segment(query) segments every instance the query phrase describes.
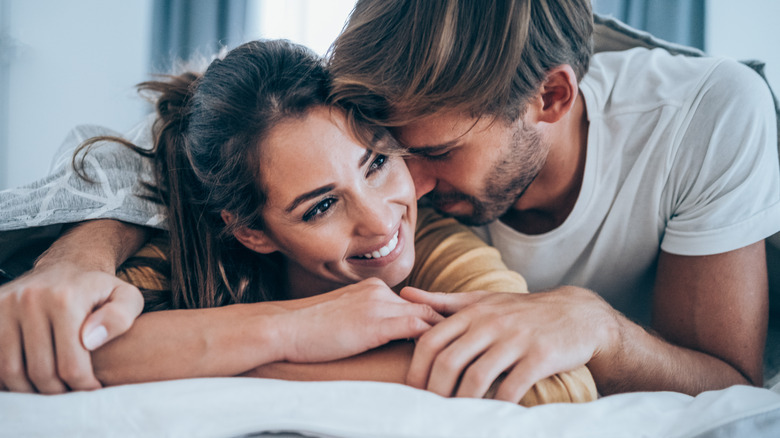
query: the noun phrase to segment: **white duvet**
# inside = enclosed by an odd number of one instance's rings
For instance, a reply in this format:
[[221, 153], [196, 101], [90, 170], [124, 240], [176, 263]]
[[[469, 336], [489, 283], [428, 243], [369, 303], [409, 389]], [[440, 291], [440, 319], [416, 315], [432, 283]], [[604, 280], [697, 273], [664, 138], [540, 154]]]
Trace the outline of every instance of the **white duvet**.
[[396, 384], [368, 382], [295, 382], [248, 378], [206, 378], [131, 385], [54, 396], [0, 393], [0, 437], [235, 437], [239, 436], [374, 437], [618, 437], [780, 437], [780, 384], [770, 390], [743, 386], [708, 392], [695, 397], [669, 392], [621, 394], [582, 404], [553, 404], [528, 408], [492, 400], [442, 398], [431, 393]]

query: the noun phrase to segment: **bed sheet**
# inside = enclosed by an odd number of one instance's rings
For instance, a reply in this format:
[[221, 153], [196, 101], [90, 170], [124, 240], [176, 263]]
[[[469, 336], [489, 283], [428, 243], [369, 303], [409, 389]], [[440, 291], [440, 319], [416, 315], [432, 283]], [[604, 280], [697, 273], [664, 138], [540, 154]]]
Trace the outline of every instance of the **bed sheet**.
[[780, 437], [780, 385], [770, 389], [736, 386], [724, 390], [705, 392], [696, 397], [669, 392], [619, 394], [580, 404], [553, 404], [527, 408], [501, 401], [457, 398], [443, 398], [431, 393], [396, 384], [369, 382], [299, 382], [246, 378], [204, 378], [130, 385], [53, 396], [0, 393], [0, 437], [122, 437], [129, 436], [184, 437], [299, 436], [310, 437], [425, 437], [600, 437]]

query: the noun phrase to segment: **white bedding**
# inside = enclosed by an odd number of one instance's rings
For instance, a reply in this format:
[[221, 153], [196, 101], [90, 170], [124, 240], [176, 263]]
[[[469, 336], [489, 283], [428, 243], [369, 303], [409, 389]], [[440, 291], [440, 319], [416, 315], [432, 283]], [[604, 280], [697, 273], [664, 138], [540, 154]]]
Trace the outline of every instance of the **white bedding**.
[[375, 437], [517, 437], [521, 436], [582, 437], [780, 437], [780, 385], [770, 389], [737, 386], [692, 397], [670, 392], [621, 394], [582, 404], [556, 404], [525, 408], [508, 403], [490, 400], [441, 398], [431, 393], [395, 384], [367, 382], [298, 382], [245, 378], [207, 378], [131, 385], [54, 396], [0, 393], [0, 437], [116, 437], [133, 436], [178, 437], [295, 436], [368, 438]]

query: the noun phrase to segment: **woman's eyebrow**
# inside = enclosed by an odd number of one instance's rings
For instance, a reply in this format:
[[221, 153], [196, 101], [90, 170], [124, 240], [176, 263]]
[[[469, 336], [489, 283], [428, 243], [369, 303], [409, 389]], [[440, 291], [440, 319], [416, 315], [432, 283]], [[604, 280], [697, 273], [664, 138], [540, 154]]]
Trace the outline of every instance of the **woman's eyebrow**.
[[285, 210], [288, 214], [295, 210], [299, 205], [306, 201], [310, 199], [315, 198], [329, 192], [335, 189], [335, 185], [331, 184], [324, 186], [302, 194], [295, 198]]
[[[322, 195], [335, 189], [335, 184], [330, 184], [302, 194], [295, 198], [285, 210], [288, 214], [295, 210], [299, 205], [308, 200]], [[367, 149], [359, 161], [358, 168], [363, 167], [368, 160], [369, 160], [373, 153], [372, 149]]]
[[372, 150], [367, 148], [366, 151], [359, 161], [359, 163], [358, 168], [362, 168], [372, 155], [373, 151]]

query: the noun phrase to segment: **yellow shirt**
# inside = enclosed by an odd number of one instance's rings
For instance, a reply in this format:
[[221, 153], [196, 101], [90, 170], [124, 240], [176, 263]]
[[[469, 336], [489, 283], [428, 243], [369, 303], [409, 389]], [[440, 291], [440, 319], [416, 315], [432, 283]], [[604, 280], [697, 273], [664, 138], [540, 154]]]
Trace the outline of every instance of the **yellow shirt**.
[[[413, 286], [427, 291], [444, 292], [459, 292], [485, 290], [503, 292], [527, 293], [527, 286], [523, 277], [505, 266], [497, 250], [487, 245], [466, 227], [451, 218], [445, 218], [429, 209], [419, 209], [415, 242], [416, 259], [410, 276], [395, 289], [399, 290], [405, 286]], [[583, 366], [575, 370], [554, 375], [538, 382], [526, 394], [520, 403], [526, 406], [557, 402], [584, 402], [594, 400], [597, 396], [594, 380], [587, 367]], [[169, 281], [165, 274], [147, 262], [151, 260], [167, 262], [168, 242], [167, 235], [161, 234], [156, 236], [120, 269], [119, 276], [140, 288], [155, 290], [168, 290]], [[486, 397], [492, 396], [501, 378], [493, 386]]]

